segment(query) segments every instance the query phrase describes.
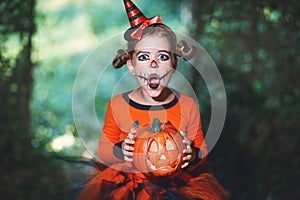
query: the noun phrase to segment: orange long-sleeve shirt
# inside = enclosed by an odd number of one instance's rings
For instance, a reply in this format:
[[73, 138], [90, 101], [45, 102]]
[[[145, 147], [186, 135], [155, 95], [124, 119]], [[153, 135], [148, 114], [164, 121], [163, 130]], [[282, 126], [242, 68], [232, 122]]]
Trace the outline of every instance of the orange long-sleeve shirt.
[[128, 97], [128, 93], [121, 94], [114, 97], [108, 104], [105, 121], [101, 136], [99, 141], [98, 152], [99, 158], [104, 164], [110, 165], [122, 161], [115, 156], [113, 152], [114, 145], [122, 141], [126, 138], [129, 131], [133, 126], [134, 122], [138, 120], [140, 127], [151, 123], [154, 118], [158, 118], [161, 122], [171, 122], [178, 130], [186, 132], [188, 139], [193, 141], [192, 146], [200, 150], [202, 155], [201, 163], [204, 161], [207, 154], [202, 128], [200, 115], [198, 107], [195, 101], [190, 97], [176, 91], [175, 90], [176, 97], [171, 102], [163, 105], [154, 105], [156, 106], [143, 105], [133, 101]]

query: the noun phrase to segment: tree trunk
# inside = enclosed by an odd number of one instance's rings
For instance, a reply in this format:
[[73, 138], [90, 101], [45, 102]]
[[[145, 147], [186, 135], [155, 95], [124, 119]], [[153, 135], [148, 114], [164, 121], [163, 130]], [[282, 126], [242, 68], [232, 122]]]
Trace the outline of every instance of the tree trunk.
[[[0, 116], [0, 128], [1, 138], [0, 142], [1, 160], [1, 170], [2, 174], [0, 180], [1, 187], [0, 191], [1, 195], [5, 199], [15, 199], [23, 196], [20, 190], [28, 180], [28, 164], [32, 162], [31, 156], [32, 156], [30, 144], [31, 139], [30, 120], [30, 109], [29, 111], [33, 79], [32, 76], [33, 64], [31, 60], [32, 42], [32, 37], [35, 29], [34, 18], [34, 11], [35, 1], [30, 0], [26, 1], [10, 1], [2, 2], [0, 10], [0, 69], [0, 91], [1, 95], [0, 102], [1, 109]], [[20, 49], [16, 56], [10, 55], [6, 53], [11, 48]], [[19, 42], [16, 46], [9, 45], [7, 42], [13, 38]], [[12, 10], [17, 11], [14, 16], [11, 14]]]

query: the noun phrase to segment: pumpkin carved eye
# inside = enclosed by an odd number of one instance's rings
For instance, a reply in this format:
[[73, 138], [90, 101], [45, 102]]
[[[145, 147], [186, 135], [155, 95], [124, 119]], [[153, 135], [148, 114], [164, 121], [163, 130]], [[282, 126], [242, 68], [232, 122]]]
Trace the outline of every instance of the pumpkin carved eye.
[[158, 152], [159, 148], [157, 142], [156, 141], [152, 141], [150, 144], [150, 146], [149, 151], [152, 152]]
[[173, 142], [168, 139], [167, 141], [166, 139], [166, 150], [170, 151], [171, 150], [175, 150], [175, 148]]

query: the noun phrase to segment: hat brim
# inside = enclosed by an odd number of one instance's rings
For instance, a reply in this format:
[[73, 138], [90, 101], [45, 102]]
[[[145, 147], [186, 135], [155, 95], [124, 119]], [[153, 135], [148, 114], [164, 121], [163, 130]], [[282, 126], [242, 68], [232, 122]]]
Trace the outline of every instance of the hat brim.
[[129, 29], [125, 31], [124, 35], [124, 39], [127, 41], [134, 40], [131, 36], [131, 34], [139, 27], [133, 27], [129, 28]]
[[[132, 27], [125, 31], [124, 35], [124, 39], [128, 41], [134, 40], [136, 40], [132, 38], [131, 35], [135, 30], [139, 28], [142, 23], [134, 27]], [[151, 25], [147, 27], [160, 27], [164, 28], [168, 30], [174, 35], [175, 35], [171, 29], [169, 27], [162, 23], [153, 23], [155, 24], [151, 24]], [[176, 36], [175, 37], [176, 39]]]

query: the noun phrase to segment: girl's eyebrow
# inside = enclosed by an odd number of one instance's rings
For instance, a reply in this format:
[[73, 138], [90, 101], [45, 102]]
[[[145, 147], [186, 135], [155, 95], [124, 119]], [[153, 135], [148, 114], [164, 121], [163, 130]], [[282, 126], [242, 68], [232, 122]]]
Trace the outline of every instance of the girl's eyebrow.
[[145, 53], [149, 54], [151, 52], [141, 50], [136, 53], [136, 55], [137, 55], [141, 53]]
[[160, 50], [157, 52], [161, 52], [170, 53], [170, 51], [164, 50]]
[[[137, 52], [136, 55], [140, 54], [141, 53], [145, 53], [150, 54], [150, 52], [148, 51], [141, 50]], [[162, 52], [167, 53], [171, 53], [169, 51], [165, 50], [160, 50], [157, 52], [161, 53]]]

